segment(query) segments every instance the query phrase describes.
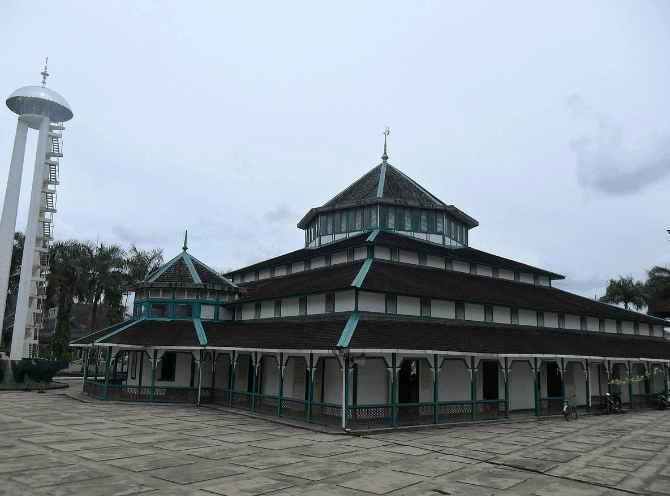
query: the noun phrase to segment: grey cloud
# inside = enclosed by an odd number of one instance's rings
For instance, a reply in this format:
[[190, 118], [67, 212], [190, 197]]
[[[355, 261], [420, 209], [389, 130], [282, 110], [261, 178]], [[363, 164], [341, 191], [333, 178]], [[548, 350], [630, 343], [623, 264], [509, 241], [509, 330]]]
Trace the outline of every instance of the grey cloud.
[[268, 211], [263, 214], [264, 219], [269, 223], [281, 221], [289, 219], [296, 219], [296, 214], [291, 211], [289, 206], [286, 202], [282, 202], [271, 210]]
[[577, 171], [578, 181], [581, 186], [611, 195], [623, 195], [636, 193], [660, 181], [670, 174], [670, 136], [656, 136], [635, 147], [626, 146], [621, 128], [612, 124], [612, 118], [606, 113], [596, 112], [588, 107], [579, 95], [572, 95], [566, 102], [575, 117], [587, 116], [597, 121], [597, 133], [593, 135], [584, 135], [571, 142], [571, 148], [577, 159]]
[[130, 244], [135, 244], [140, 246], [149, 245], [161, 245], [169, 242], [173, 233], [164, 233], [154, 229], [141, 232], [127, 227], [121, 224], [117, 224], [112, 227], [112, 231], [123, 241]]

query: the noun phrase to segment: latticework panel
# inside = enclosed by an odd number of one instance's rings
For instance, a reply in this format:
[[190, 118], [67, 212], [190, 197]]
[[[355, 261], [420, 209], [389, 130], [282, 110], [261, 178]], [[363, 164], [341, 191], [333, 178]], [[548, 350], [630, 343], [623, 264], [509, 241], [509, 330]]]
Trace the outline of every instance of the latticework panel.
[[375, 406], [365, 407], [357, 406], [348, 408], [348, 422], [350, 426], [386, 425], [392, 425], [392, 406]]
[[606, 408], [606, 396], [592, 396], [591, 399], [591, 408], [597, 410], [605, 410]]
[[506, 418], [506, 401], [497, 401], [495, 402], [478, 402], [476, 406], [477, 419], [483, 419]]
[[155, 388], [154, 393], [154, 401], [161, 402], [197, 402], [197, 389], [183, 388]]
[[213, 389], [212, 394], [212, 402], [214, 403], [226, 405], [230, 404], [230, 392], [228, 391]]
[[468, 402], [461, 403], [454, 403], [438, 404], [438, 420], [441, 422], [465, 421], [472, 420], [472, 403]]
[[234, 392], [232, 400], [232, 406], [238, 408], [251, 409], [252, 403], [252, 398], [251, 394], [246, 393]]
[[403, 424], [418, 423], [435, 422], [435, 409], [434, 404], [429, 404], [425, 405], [397, 405], [397, 424]]
[[281, 399], [281, 415], [283, 416], [306, 420], [307, 418], [307, 403], [288, 399]]
[[255, 410], [266, 413], [277, 414], [278, 408], [278, 398], [273, 397], [257, 396], [255, 402]]
[[539, 411], [541, 415], [559, 414], [563, 413], [563, 398], [541, 398], [539, 401]]
[[649, 395], [644, 394], [640, 395], [633, 395], [633, 399], [632, 401], [633, 407], [637, 409], [642, 408], [648, 408], [652, 406]]
[[93, 390], [92, 394], [95, 396], [102, 398], [104, 394], [104, 386], [105, 385], [97, 383], [93, 385]]
[[340, 425], [342, 420], [342, 407], [318, 404], [313, 404], [311, 412], [311, 422], [334, 425]]
[[88, 382], [84, 382], [83, 387], [83, 393], [91, 395], [92, 393], [93, 395], [94, 385], [94, 384]]

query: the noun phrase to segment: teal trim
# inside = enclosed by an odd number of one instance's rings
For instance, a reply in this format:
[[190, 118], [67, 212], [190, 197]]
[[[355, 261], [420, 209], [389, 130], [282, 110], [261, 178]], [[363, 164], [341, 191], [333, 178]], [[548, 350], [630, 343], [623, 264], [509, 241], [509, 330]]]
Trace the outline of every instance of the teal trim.
[[207, 345], [208, 341], [203, 327], [202, 322], [200, 319], [194, 319], [193, 321], [198, 338], [201, 346], [203, 346]]
[[[106, 369], [105, 376], [104, 391], [103, 400], [107, 400], [109, 383], [109, 375], [111, 358], [112, 346], [109, 346], [108, 349], [106, 360]], [[97, 381], [97, 376], [96, 379]]]
[[355, 331], [358, 322], [361, 316], [361, 312], [355, 311], [351, 315], [348, 321], [336, 346], [339, 347], [347, 347]]
[[379, 233], [382, 230], [379, 228], [375, 228], [370, 235], [366, 240], [366, 242], [373, 242], [375, 238]]
[[201, 283], [201, 281], [192, 263], [190, 255], [184, 251], [183, 256], [184, 260], [195, 283]]
[[118, 329], [94, 341], [94, 345], [96, 343], [102, 342], [101, 341], [110, 337], [128, 328], [145, 319], [139, 319], [133, 321], [129, 324]]
[[364, 279], [367, 274], [370, 267], [374, 259], [367, 258], [360, 270], [358, 274], [352, 283], [351, 286], [359, 288], [362, 284]]
[[378, 183], [377, 197], [383, 197], [383, 192], [384, 188], [385, 180], [386, 169], [388, 164], [384, 161], [381, 165], [380, 174], [379, 185]]

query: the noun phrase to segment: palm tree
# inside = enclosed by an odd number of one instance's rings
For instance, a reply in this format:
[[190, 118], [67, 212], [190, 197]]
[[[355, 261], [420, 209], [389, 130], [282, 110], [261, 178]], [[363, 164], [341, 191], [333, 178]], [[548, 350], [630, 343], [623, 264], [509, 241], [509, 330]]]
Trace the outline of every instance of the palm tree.
[[90, 306], [88, 314], [89, 332], [95, 332], [98, 328], [100, 321], [99, 304], [104, 301], [102, 297], [106, 297], [106, 303], [119, 306], [122, 299], [116, 295], [122, 295], [125, 288], [126, 251], [118, 245], [105, 246], [102, 242], [99, 246], [91, 247], [86, 261], [87, 279], [87, 289], [85, 300]]
[[621, 276], [617, 279], [610, 279], [607, 284], [605, 294], [598, 301], [609, 303], [616, 304], [623, 303], [626, 310], [628, 310], [630, 305], [639, 310], [647, 305], [645, 286], [641, 281], [635, 281], [631, 275], [625, 277]]
[[163, 265], [163, 250], [159, 248], [155, 248], [150, 250], [144, 250], [138, 249], [133, 243], [128, 250], [127, 265], [127, 286], [137, 283], [145, 279], [150, 274]]
[[55, 297], [57, 301], [58, 311], [56, 319], [55, 331], [50, 346], [50, 356], [57, 360], [67, 360], [69, 356], [70, 328], [70, 316], [73, 302], [76, 297], [82, 294], [82, 277], [84, 264], [89, 252], [89, 245], [73, 239], [53, 243], [50, 247], [50, 268], [47, 278], [47, 297]]
[[14, 239], [12, 251], [12, 256], [10, 264], [8, 289], [6, 297], [5, 314], [3, 316], [3, 324], [0, 328], [2, 337], [0, 339], [0, 348], [7, 349], [10, 345], [12, 338], [12, 332], [11, 327], [4, 328], [5, 324], [11, 320], [5, 320], [15, 311], [15, 300], [18, 292], [20, 273], [25, 237], [24, 233], [17, 231], [14, 235]]

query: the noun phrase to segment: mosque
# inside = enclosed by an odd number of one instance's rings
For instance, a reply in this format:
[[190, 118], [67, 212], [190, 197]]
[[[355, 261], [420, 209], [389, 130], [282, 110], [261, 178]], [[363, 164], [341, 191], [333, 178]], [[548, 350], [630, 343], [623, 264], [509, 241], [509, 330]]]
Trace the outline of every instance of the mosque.
[[[663, 336], [668, 321], [578, 296], [551, 286], [562, 275], [470, 248], [467, 233], [479, 223], [455, 206], [446, 204], [389, 163], [385, 143], [382, 162], [322, 206], [310, 210], [297, 225], [305, 234], [305, 248], [221, 275], [190, 254], [185, 240], [182, 252], [131, 289], [135, 294], [133, 318], [74, 341], [71, 346], [82, 348], [97, 373], [84, 378], [83, 393], [104, 400], [211, 403], [349, 429], [505, 418], [519, 414], [542, 416], [561, 413], [565, 397], [586, 411], [601, 409], [606, 393], [619, 393], [625, 406], [632, 409], [652, 407], [652, 394], [667, 388], [670, 341]], [[617, 385], [612, 383], [656, 371], [646, 381]]]

